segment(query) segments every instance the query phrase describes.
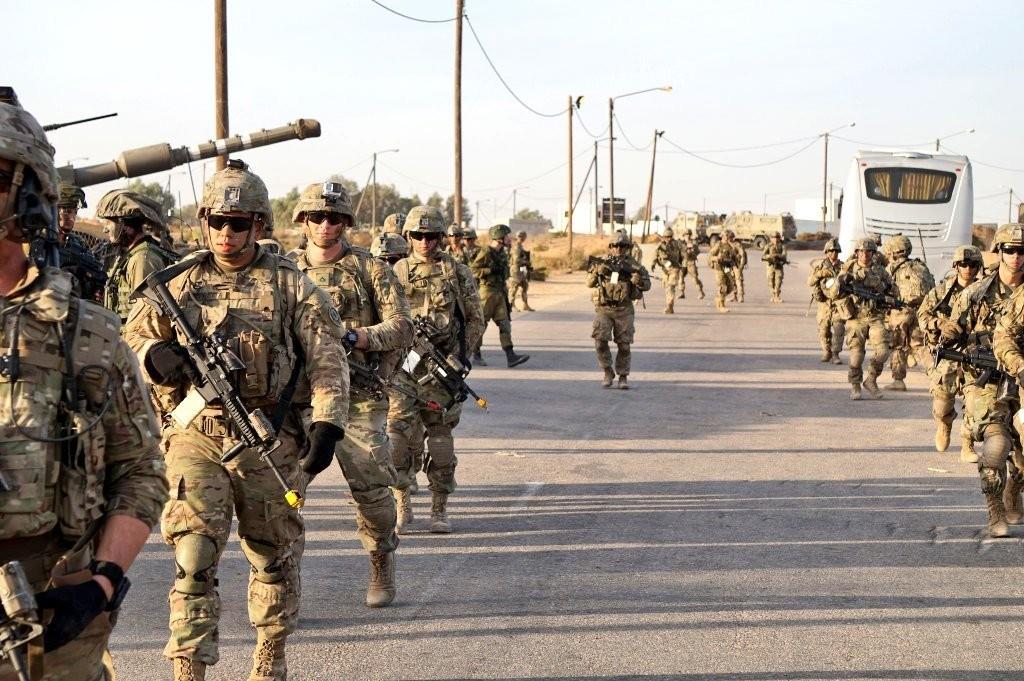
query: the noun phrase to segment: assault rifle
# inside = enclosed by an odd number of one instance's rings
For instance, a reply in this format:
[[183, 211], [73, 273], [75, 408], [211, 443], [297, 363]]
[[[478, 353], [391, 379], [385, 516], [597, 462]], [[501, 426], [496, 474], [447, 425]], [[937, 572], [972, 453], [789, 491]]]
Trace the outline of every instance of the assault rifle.
[[779, 256], [768, 256], [762, 255], [761, 260], [762, 261], [776, 266], [780, 265], [784, 266], [793, 264], [787, 259]]
[[934, 315], [939, 314], [945, 317], [949, 317], [952, 313], [951, 300], [957, 289], [952, 281], [948, 286], [945, 294], [941, 300], [937, 302], [930, 312]]
[[[300, 493], [289, 484], [270, 455], [282, 444], [276, 436], [277, 427], [258, 408], [250, 411], [244, 406], [232, 380], [232, 373], [246, 368], [241, 360], [227, 345], [225, 339], [216, 333], [206, 337], [199, 335], [186, 318], [176, 299], [167, 288], [167, 283], [194, 265], [188, 259], [147, 276], [136, 292], [156, 307], [185, 339], [185, 347], [194, 365], [193, 387], [185, 398], [170, 414], [178, 425], [185, 427], [210, 403], [217, 402], [237, 430], [240, 440], [220, 458], [223, 463], [228, 463], [247, 448], [251, 448], [268, 467], [283, 489], [285, 499], [292, 508], [301, 508], [305, 501]], [[289, 396], [282, 396], [283, 403], [291, 401]]]
[[906, 306], [899, 298], [885, 294], [879, 293], [872, 290], [850, 282], [844, 282], [843, 289], [847, 294], [851, 294], [856, 296], [862, 300], [871, 301], [884, 308], [889, 308], [898, 310], [902, 309]]
[[975, 383], [980, 388], [995, 379], [1002, 384], [1012, 377], [1007, 374], [1000, 367], [992, 349], [987, 347], [975, 346], [965, 351], [959, 351], [939, 345], [936, 349], [934, 355], [934, 364], [937, 365], [939, 361], [945, 359], [978, 369], [981, 373]]
[[379, 374], [379, 365], [373, 363], [368, 366], [356, 361], [348, 354], [348, 364], [352, 381], [351, 389], [364, 394], [375, 400], [383, 400], [386, 396], [386, 392], [390, 389], [414, 400], [422, 406], [432, 411], [445, 411], [438, 402], [431, 400], [423, 400], [416, 393], [384, 379]]
[[451, 398], [447, 405], [442, 406], [444, 410], [450, 409], [454, 404], [464, 402], [470, 395], [479, 407], [486, 410], [488, 405], [487, 400], [478, 395], [465, 381], [470, 369], [457, 359], [446, 357], [439, 351], [430, 339], [439, 333], [439, 329], [425, 316], [417, 316], [413, 318], [414, 332], [413, 351], [421, 357], [420, 361], [425, 363], [427, 374], [419, 380], [421, 385], [431, 379], [435, 380]]
[[617, 272], [621, 276], [631, 276], [636, 270], [629, 265], [631, 258], [627, 256], [614, 255], [605, 257], [597, 256], [588, 256], [587, 271], [597, 268], [606, 267], [612, 272]]
[[44, 628], [39, 619], [39, 609], [27, 578], [19, 561], [12, 561], [0, 566], [0, 645], [0, 660], [9, 660], [19, 680], [28, 681], [31, 677], [22, 648], [44, 633]]

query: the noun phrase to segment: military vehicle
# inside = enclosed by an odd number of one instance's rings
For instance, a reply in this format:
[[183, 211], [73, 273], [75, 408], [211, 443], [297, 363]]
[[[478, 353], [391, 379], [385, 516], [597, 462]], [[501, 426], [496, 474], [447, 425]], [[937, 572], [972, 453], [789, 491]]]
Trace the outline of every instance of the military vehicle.
[[794, 239], [797, 233], [797, 228], [792, 215], [788, 213], [776, 214], [755, 214], [749, 211], [731, 214], [722, 222], [708, 228], [707, 233], [709, 237], [713, 234], [720, 234], [726, 230], [732, 230], [735, 235], [735, 239], [745, 245], [752, 245], [759, 249], [763, 249], [775, 232], [781, 233], [784, 241]]

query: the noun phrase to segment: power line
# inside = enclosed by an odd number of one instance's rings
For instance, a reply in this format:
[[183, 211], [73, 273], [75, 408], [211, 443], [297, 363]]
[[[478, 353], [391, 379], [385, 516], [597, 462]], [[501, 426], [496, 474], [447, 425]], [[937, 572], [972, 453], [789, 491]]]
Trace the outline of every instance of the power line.
[[790, 159], [805, 151], [815, 144], [819, 138], [817, 136], [802, 147], [796, 151], [781, 158], [766, 162], [753, 164], [734, 164], [721, 162], [703, 157], [694, 152], [682, 147], [666, 137], [662, 136], [662, 140], [675, 147], [685, 154], [704, 162], [719, 166], [733, 168], [754, 168], [770, 166]]
[[646, 146], [641, 148], [636, 145], [628, 138], [620, 121], [619, 120], [617, 115], [613, 114], [614, 121], [620, 132], [623, 138], [627, 143], [630, 146], [636, 151], [645, 151], [651, 148], [653, 141]]
[[833, 134], [829, 134], [831, 138], [836, 139], [855, 144], [870, 147], [911, 148], [925, 146], [930, 146], [934, 141], [930, 141], [913, 144], [888, 144], [855, 140], [837, 135]]
[[576, 119], [587, 134], [595, 140], [604, 137], [609, 133], [609, 129], [606, 125], [605, 129], [601, 133], [596, 135], [592, 133], [583, 121], [582, 117], [577, 113]]
[[757, 150], [790, 145], [817, 139], [821, 135], [812, 135], [785, 141], [741, 147], [710, 149], [701, 149], [693, 150], [693, 153], [725, 153], [743, 151]]
[[[1024, 169], [1019, 169], [1006, 167], [987, 163], [968, 157], [972, 164], [1008, 172], [1020, 173], [1024, 172]], [[940, 147], [949, 153], [957, 155], [964, 155], [943, 145]]]
[[406, 19], [422, 23], [436, 24], [445, 23], [449, 23], [457, 20], [458, 17], [437, 20], [417, 18], [400, 12], [385, 5], [377, 0], [370, 0], [375, 4], [384, 9], [394, 14]]
[[[548, 175], [567, 166], [569, 162], [562, 162], [562, 163], [539, 174], [516, 182], [505, 185], [495, 187], [478, 189], [470, 189], [466, 191], [476, 193], [485, 193], [518, 187], [530, 182]], [[577, 154], [572, 158], [575, 160], [591, 153], [589, 149], [585, 149]]]

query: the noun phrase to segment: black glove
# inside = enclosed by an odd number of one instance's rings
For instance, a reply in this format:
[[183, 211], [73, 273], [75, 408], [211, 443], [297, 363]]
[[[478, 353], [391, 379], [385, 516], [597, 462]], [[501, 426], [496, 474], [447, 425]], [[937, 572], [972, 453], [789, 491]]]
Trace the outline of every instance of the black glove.
[[344, 430], [328, 422], [313, 422], [303, 452], [299, 460], [299, 464], [302, 470], [313, 477], [326, 469], [334, 458], [335, 446], [344, 436]]
[[184, 347], [173, 341], [162, 341], [152, 346], [145, 357], [146, 369], [155, 382], [161, 385], [170, 385], [179, 382], [183, 376], [192, 376], [192, 361]]
[[101, 586], [93, 579], [81, 584], [59, 587], [36, 594], [36, 600], [40, 609], [49, 609], [55, 612], [50, 624], [46, 625], [43, 639], [45, 652], [49, 652], [58, 649], [74, 639], [101, 613], [107, 608], [108, 600]]

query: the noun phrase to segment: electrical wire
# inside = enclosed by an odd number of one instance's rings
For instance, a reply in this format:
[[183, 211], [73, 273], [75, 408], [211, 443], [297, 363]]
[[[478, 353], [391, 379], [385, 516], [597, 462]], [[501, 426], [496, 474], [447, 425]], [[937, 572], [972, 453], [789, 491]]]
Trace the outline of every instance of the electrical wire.
[[851, 143], [868, 147], [879, 147], [902, 148], [911, 148], [925, 146], [929, 146], [934, 143], [934, 141], [930, 141], [914, 144], [887, 144], [855, 140], [834, 134], [829, 134], [830, 138], [836, 139]]
[[407, 180], [435, 189], [443, 191], [450, 191], [451, 187], [442, 186], [427, 182], [403, 173], [400, 171], [378, 159], [378, 165], [383, 167]]
[[[569, 162], [564, 162], [554, 167], [535, 176], [523, 179], [517, 182], [495, 187], [485, 188], [467, 189], [466, 192], [477, 193], [485, 193], [518, 187], [525, 184], [548, 175], [567, 166]], [[589, 149], [585, 149], [573, 156], [573, 161], [591, 153]]]
[[609, 133], [609, 129], [606, 125], [605, 129], [601, 133], [596, 135], [592, 133], [583, 121], [581, 116], [577, 114], [576, 118], [579, 123], [585, 132], [591, 137], [596, 140], [597, 139], [604, 137]]
[[446, 19], [435, 20], [418, 18], [402, 13], [387, 6], [377, 0], [370, 0], [375, 4], [389, 12], [406, 19], [422, 23], [436, 24], [445, 23], [455, 22], [459, 17], [454, 17]]
[[780, 142], [741, 147], [710, 149], [701, 149], [691, 150], [695, 153], [725, 153], [741, 151], [759, 150], [764, 149], [782, 146], [787, 146], [816, 139], [821, 135], [813, 135]]
[[998, 197], [1008, 198], [1010, 192], [1006, 191], [999, 191], [994, 193], [982, 196], [974, 197], [974, 201], [979, 201], [986, 200]]
[[628, 137], [617, 115], [613, 114], [614, 121], [626, 143], [636, 151], [647, 151], [652, 145], [653, 141], [644, 147], [639, 147], [633, 143]]
[[[1003, 171], [1008, 172], [1020, 173], [1024, 172], [1024, 169], [1012, 168], [991, 164], [968, 157], [972, 164]], [[966, 155], [951, 149], [941, 144], [941, 149], [955, 155]]]
[[731, 168], [753, 168], [764, 167], [774, 165], [790, 159], [800, 154], [816, 144], [819, 137], [815, 137], [805, 145], [796, 151], [783, 157], [767, 162], [752, 164], [738, 164], [726, 163], [703, 157], [694, 152], [684, 148], [662, 135], [662, 140], [666, 142], [686, 154], [701, 161], [714, 165]]

